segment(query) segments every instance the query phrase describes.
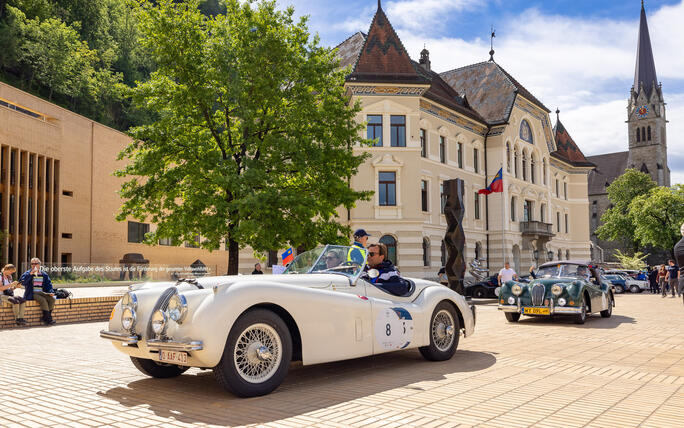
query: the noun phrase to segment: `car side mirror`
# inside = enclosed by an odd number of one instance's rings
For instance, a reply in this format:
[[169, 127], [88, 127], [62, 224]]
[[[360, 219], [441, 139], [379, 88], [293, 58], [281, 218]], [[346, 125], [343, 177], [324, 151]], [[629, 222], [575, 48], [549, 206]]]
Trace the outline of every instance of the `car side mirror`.
[[380, 274], [378, 270], [376, 269], [371, 269], [366, 272], [366, 273], [369, 278], [373, 279], [377, 278]]

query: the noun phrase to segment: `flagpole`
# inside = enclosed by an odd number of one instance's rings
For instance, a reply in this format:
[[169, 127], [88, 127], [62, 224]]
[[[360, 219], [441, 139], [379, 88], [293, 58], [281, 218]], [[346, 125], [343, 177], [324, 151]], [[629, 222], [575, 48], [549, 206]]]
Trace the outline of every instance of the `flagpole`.
[[501, 163], [501, 167], [502, 175], [501, 173], [502, 187], [502, 244], [502, 249], [503, 263], [502, 267], [505, 267], [506, 260], [505, 237], [505, 229], [506, 207], [505, 190], [503, 178], [504, 177], [503, 170], [503, 163]]

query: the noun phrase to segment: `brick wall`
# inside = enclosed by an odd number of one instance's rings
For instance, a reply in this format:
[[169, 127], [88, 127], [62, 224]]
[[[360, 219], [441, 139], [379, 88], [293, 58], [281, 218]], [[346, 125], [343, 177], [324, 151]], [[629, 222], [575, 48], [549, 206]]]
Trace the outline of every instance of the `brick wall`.
[[[56, 324], [91, 321], [107, 321], [114, 306], [120, 298], [119, 296], [107, 296], [105, 297], [82, 298], [66, 299], [58, 299], [52, 314]], [[38, 304], [34, 301], [27, 301], [24, 317], [29, 326], [37, 326], [42, 325], [41, 321], [42, 313]], [[15, 323], [14, 315], [12, 309], [11, 304], [4, 302], [0, 307], [0, 329], [17, 327]]]

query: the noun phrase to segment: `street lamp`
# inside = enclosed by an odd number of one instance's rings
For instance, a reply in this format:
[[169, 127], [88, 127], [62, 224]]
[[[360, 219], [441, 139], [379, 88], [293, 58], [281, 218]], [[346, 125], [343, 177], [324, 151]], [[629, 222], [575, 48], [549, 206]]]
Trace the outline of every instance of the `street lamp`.
[[535, 265], [537, 266], [539, 265], [538, 260], [539, 262], [539, 252], [536, 248], [534, 251], [533, 249], [533, 257], [535, 261]]
[[550, 250], [549, 250], [547, 254], [548, 258], [548, 261], [554, 260], [553, 259], [554, 252]]

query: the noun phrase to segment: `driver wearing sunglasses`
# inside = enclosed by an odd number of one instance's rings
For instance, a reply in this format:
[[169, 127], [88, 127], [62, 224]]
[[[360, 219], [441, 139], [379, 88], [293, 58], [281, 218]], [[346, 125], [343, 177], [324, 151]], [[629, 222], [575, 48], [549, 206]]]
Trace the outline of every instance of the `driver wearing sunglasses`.
[[374, 284], [379, 288], [391, 294], [398, 296], [403, 296], [407, 294], [411, 285], [400, 276], [399, 272], [390, 260], [386, 259], [388, 253], [385, 244], [379, 243], [377, 244], [371, 244], [368, 248], [367, 266], [365, 270], [374, 269], [378, 270], [379, 274], [376, 278], [365, 277], [366, 280]]

